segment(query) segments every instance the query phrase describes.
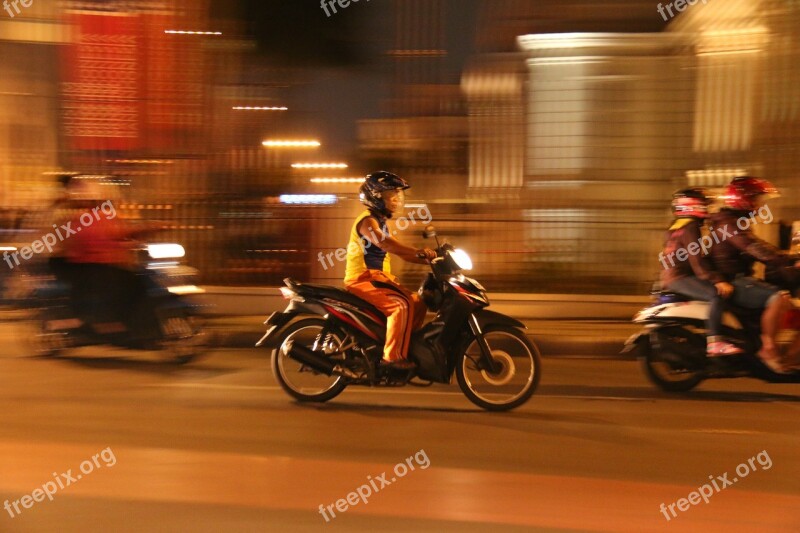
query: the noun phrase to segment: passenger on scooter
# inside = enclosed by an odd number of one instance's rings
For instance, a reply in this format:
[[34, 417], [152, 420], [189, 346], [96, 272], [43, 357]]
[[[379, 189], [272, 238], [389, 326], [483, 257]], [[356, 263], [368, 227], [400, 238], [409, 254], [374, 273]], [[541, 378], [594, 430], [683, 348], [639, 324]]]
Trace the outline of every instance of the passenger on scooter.
[[428, 248], [416, 249], [403, 244], [393, 237], [386, 222], [403, 207], [404, 190], [411, 187], [406, 181], [392, 173], [381, 171], [367, 176], [359, 191], [361, 202], [368, 208], [356, 218], [351, 230], [347, 251], [346, 272], [344, 282], [346, 289], [374, 306], [387, 317], [387, 330], [382, 362], [398, 369], [411, 369], [415, 365], [407, 359], [409, 344], [412, 331], [420, 327], [426, 312], [426, 307], [418, 295], [402, 287], [391, 273], [390, 264], [390, 252], [409, 262], [423, 264], [436, 257], [436, 252]]
[[788, 293], [753, 276], [753, 265], [756, 260], [772, 267], [781, 268], [793, 264], [793, 258], [771, 244], [755, 236], [749, 227], [756, 213], [760, 214], [768, 198], [778, 196], [778, 190], [768, 181], [748, 176], [733, 178], [726, 188], [724, 196], [725, 207], [711, 217], [712, 231], [721, 239], [710, 248], [710, 254], [715, 267], [734, 288], [732, 302], [737, 306], [750, 309], [763, 310], [761, 321], [761, 349], [758, 355], [768, 368], [780, 373], [784, 370], [776, 340], [784, 314], [792, 306]]
[[704, 221], [708, 215], [708, 206], [710, 202], [702, 188], [689, 188], [680, 190], [673, 194], [672, 211], [675, 218], [666, 234], [664, 249], [660, 257], [664, 268], [661, 274], [661, 282], [664, 289], [698, 300], [710, 302], [709, 316], [706, 323], [708, 332], [707, 339], [707, 354], [711, 357], [740, 354], [742, 350], [724, 339], [721, 332], [721, 323], [727, 300], [733, 292], [733, 287], [720, 273], [716, 272], [704, 249], [700, 246]]

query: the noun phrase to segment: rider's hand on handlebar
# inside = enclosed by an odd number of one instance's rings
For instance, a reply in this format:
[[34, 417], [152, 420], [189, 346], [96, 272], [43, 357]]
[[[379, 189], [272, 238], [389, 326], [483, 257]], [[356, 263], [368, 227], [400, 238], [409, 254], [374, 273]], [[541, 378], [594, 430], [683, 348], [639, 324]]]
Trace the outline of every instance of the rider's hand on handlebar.
[[437, 252], [431, 249], [427, 248], [418, 249], [416, 254], [420, 259], [424, 259], [428, 261], [435, 259], [437, 256]]
[[724, 282], [720, 282], [715, 284], [718, 294], [724, 298], [728, 298], [734, 291], [734, 287], [730, 283]]

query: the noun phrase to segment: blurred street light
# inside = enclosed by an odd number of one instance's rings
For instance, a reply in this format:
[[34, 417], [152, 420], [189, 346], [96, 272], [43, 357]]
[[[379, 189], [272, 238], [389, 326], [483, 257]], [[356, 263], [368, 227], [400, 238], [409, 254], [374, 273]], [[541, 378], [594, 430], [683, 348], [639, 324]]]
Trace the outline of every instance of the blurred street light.
[[262, 142], [262, 145], [269, 148], [316, 148], [322, 145], [318, 140], [267, 140]]
[[311, 183], [323, 184], [340, 183], [361, 183], [366, 179], [363, 177], [317, 177], [309, 179]]
[[343, 169], [348, 168], [348, 165], [344, 163], [296, 163], [292, 164], [292, 168], [299, 169]]
[[188, 35], [216, 36], [222, 35], [222, 32], [216, 31], [199, 31], [177, 30], [165, 30], [164, 32], [165, 34]]
[[295, 194], [285, 194], [280, 196], [280, 202], [286, 204], [320, 205], [331, 205], [337, 203], [337, 196], [328, 194], [317, 195]]
[[233, 106], [232, 108], [233, 110], [250, 111], [287, 111], [288, 109], [287, 107], [279, 106], [280, 107], [262, 106]]

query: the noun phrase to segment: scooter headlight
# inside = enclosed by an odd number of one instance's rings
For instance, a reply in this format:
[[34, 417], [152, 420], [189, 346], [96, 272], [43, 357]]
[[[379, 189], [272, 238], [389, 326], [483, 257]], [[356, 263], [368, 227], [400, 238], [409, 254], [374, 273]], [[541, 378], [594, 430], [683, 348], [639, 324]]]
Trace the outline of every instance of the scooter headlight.
[[456, 249], [450, 252], [450, 256], [455, 264], [459, 270], [470, 270], [474, 267], [471, 259], [465, 251], [461, 249]]
[[151, 258], [156, 260], [163, 259], [168, 259], [181, 258], [185, 256], [185, 249], [180, 244], [170, 243], [161, 243], [157, 244], [151, 244], [147, 245], [147, 250], [148, 254]]

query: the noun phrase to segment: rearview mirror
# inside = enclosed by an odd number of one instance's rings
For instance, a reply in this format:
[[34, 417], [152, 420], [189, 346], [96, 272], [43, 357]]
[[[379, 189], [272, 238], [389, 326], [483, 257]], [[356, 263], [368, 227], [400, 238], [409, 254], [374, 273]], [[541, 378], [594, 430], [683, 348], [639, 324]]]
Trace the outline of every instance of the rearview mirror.
[[436, 237], [436, 231], [434, 226], [433, 225], [429, 225], [423, 230], [422, 234], [423, 238], [429, 239], [428, 238]]

